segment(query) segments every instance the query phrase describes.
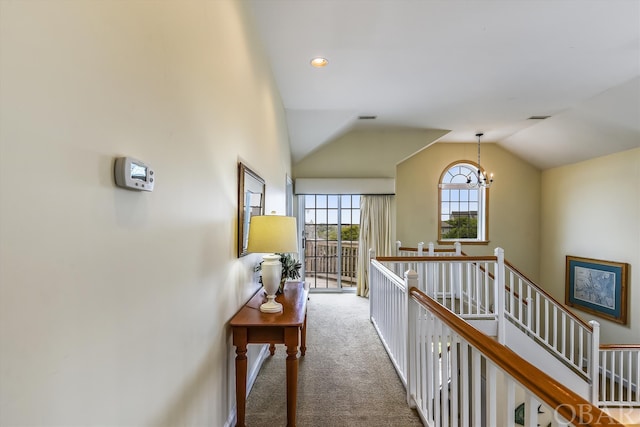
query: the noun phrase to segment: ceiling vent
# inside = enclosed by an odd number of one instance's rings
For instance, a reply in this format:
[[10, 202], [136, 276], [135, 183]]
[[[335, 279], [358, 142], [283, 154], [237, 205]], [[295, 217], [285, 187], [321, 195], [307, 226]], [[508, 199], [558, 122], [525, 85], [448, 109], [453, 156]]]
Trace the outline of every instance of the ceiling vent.
[[360, 120], [374, 120], [378, 117], [374, 115], [362, 115], [357, 118]]
[[529, 116], [528, 120], [544, 120], [552, 116], [546, 115], [535, 115], [530, 117]]

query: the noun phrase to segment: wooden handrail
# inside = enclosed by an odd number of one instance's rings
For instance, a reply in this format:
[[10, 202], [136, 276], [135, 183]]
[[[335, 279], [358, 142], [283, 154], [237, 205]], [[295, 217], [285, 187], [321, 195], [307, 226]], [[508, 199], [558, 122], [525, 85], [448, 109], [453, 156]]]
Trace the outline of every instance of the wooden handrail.
[[427, 261], [431, 261], [435, 262], [440, 261], [444, 261], [448, 262], [453, 261], [482, 261], [493, 262], [497, 261], [497, 256], [469, 256], [462, 255], [458, 256], [448, 256], [446, 257], [430, 256], [403, 257], [391, 256], [386, 257], [382, 256], [378, 256], [374, 258], [381, 262], [406, 262]]
[[[624, 426], [604, 412], [561, 384], [539, 369], [524, 360], [509, 348], [488, 337], [468, 324], [462, 319], [446, 308], [413, 286], [409, 291], [412, 299], [434, 314], [450, 328], [483, 354], [497, 366], [529, 390], [546, 404], [574, 425], [595, 427], [604, 426]], [[589, 411], [584, 410], [589, 407]]]
[[601, 344], [599, 347], [600, 350], [631, 350], [635, 349], [640, 350], [640, 344]]

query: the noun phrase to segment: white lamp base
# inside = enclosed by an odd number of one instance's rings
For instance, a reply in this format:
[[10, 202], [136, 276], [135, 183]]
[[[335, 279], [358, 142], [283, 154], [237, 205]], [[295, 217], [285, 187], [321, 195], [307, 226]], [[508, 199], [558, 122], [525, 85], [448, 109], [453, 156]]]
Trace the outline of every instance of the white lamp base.
[[260, 311], [267, 313], [278, 313], [283, 311], [282, 305], [274, 300], [275, 299], [280, 283], [282, 269], [281, 268], [280, 256], [276, 254], [263, 255], [262, 272], [262, 280], [263, 286], [267, 295], [267, 302], [260, 306]]
[[267, 296], [268, 300], [267, 302], [262, 304], [260, 307], [260, 311], [266, 313], [277, 313], [282, 312], [282, 304], [279, 303], [275, 301], [275, 296]]

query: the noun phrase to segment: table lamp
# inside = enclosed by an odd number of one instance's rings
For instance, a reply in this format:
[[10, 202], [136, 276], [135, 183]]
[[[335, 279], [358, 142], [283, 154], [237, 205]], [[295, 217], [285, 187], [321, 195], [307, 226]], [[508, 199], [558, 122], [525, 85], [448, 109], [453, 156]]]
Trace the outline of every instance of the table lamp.
[[250, 221], [247, 252], [254, 253], [264, 253], [261, 270], [262, 274], [262, 283], [267, 295], [267, 302], [260, 306], [261, 311], [267, 313], [278, 313], [282, 311], [282, 305], [274, 300], [276, 296], [281, 281], [282, 269], [279, 253], [290, 253], [298, 251], [296, 217], [273, 215], [265, 215], [263, 216], [252, 216]]

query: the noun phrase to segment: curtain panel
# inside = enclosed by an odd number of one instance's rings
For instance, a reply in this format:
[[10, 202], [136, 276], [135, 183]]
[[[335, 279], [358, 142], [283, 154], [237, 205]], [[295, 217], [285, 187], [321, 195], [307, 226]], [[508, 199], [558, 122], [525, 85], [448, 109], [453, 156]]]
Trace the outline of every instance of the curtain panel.
[[360, 213], [361, 217], [360, 222], [360, 230], [357, 281], [357, 295], [361, 296], [368, 297], [369, 293], [368, 273], [369, 269], [369, 249], [374, 249], [376, 256], [392, 256], [391, 227], [391, 206], [392, 196], [388, 195], [363, 195], [361, 199]]

